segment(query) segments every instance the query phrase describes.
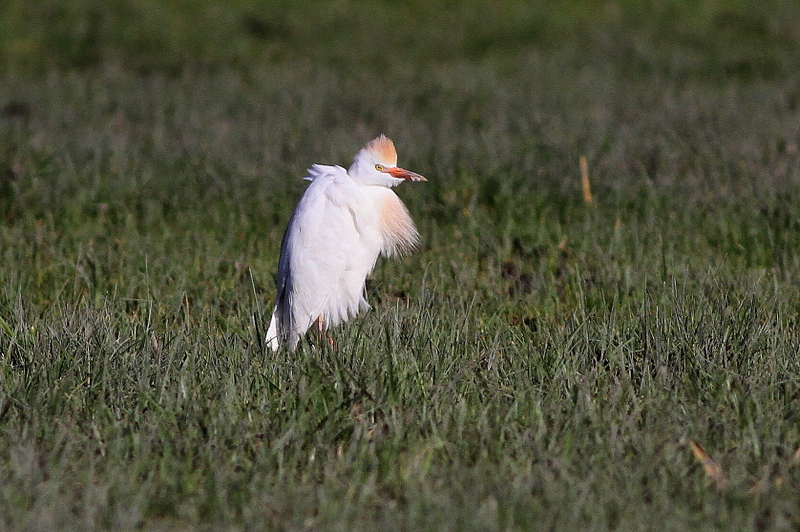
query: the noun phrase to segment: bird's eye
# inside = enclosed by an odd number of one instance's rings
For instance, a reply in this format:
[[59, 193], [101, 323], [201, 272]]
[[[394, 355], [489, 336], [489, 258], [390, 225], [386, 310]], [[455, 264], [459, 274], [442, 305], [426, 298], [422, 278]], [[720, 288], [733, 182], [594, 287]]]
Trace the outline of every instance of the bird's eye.
[[384, 166], [380, 164], [376, 164], [375, 167], [375, 169], [382, 172], [384, 170]]

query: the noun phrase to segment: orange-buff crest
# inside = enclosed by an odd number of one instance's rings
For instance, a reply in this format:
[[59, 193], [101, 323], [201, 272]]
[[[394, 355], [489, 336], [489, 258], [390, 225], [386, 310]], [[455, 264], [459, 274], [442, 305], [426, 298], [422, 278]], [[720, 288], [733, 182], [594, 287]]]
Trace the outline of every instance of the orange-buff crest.
[[397, 162], [397, 156], [395, 147], [392, 141], [384, 135], [382, 135], [366, 144], [365, 149], [369, 151], [373, 156], [374, 159], [379, 160], [391, 166], [396, 166]]

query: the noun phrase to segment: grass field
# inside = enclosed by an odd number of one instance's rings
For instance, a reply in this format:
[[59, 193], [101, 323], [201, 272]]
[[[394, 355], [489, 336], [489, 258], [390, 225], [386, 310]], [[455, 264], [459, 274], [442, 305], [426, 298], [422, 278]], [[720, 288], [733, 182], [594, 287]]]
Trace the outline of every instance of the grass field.
[[[26, 1], [8, 0], [0, 12], [0, 530], [694, 530], [797, 530], [800, 526], [800, 138], [800, 7], [789, 1], [608, 2], [348, 1], [327, 3], [42, 1], [32, 16]], [[335, 331], [338, 351], [305, 345], [295, 354], [272, 354], [262, 342], [273, 299], [280, 239], [311, 162], [347, 165], [360, 145], [382, 132], [396, 141], [402, 166], [424, 174], [430, 182], [398, 189], [423, 235], [421, 250], [406, 259], [380, 262], [367, 288], [374, 309]], [[581, 185], [580, 157], [585, 157], [594, 201], [586, 203]]]

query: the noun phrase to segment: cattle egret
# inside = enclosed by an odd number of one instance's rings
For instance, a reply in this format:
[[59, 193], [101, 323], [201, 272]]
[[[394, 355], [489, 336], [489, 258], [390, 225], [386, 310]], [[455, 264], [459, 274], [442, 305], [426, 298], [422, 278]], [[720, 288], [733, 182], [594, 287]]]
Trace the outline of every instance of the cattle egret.
[[300, 199], [290, 220], [282, 242], [278, 270], [276, 304], [267, 333], [267, 341], [274, 352], [284, 343], [293, 352], [304, 333], [314, 324], [322, 331], [343, 322], [360, 311], [371, 308], [365, 299], [365, 281], [380, 254], [389, 257], [413, 251], [419, 240], [419, 235], [406, 207], [391, 188], [405, 181], [427, 181], [423, 176], [398, 167], [396, 150], [392, 141], [383, 135], [367, 143], [358, 153], [348, 171], [341, 167], [315, 164], [308, 170], [310, 183]]

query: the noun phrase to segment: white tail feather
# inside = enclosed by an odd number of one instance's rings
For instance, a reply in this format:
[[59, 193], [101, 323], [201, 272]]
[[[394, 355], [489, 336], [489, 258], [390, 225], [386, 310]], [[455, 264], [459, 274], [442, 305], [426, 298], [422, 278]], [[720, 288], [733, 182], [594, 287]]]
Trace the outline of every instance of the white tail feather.
[[277, 306], [273, 313], [268, 329], [266, 336], [266, 340], [273, 352], [277, 351], [279, 347], [278, 318], [277, 320]]

